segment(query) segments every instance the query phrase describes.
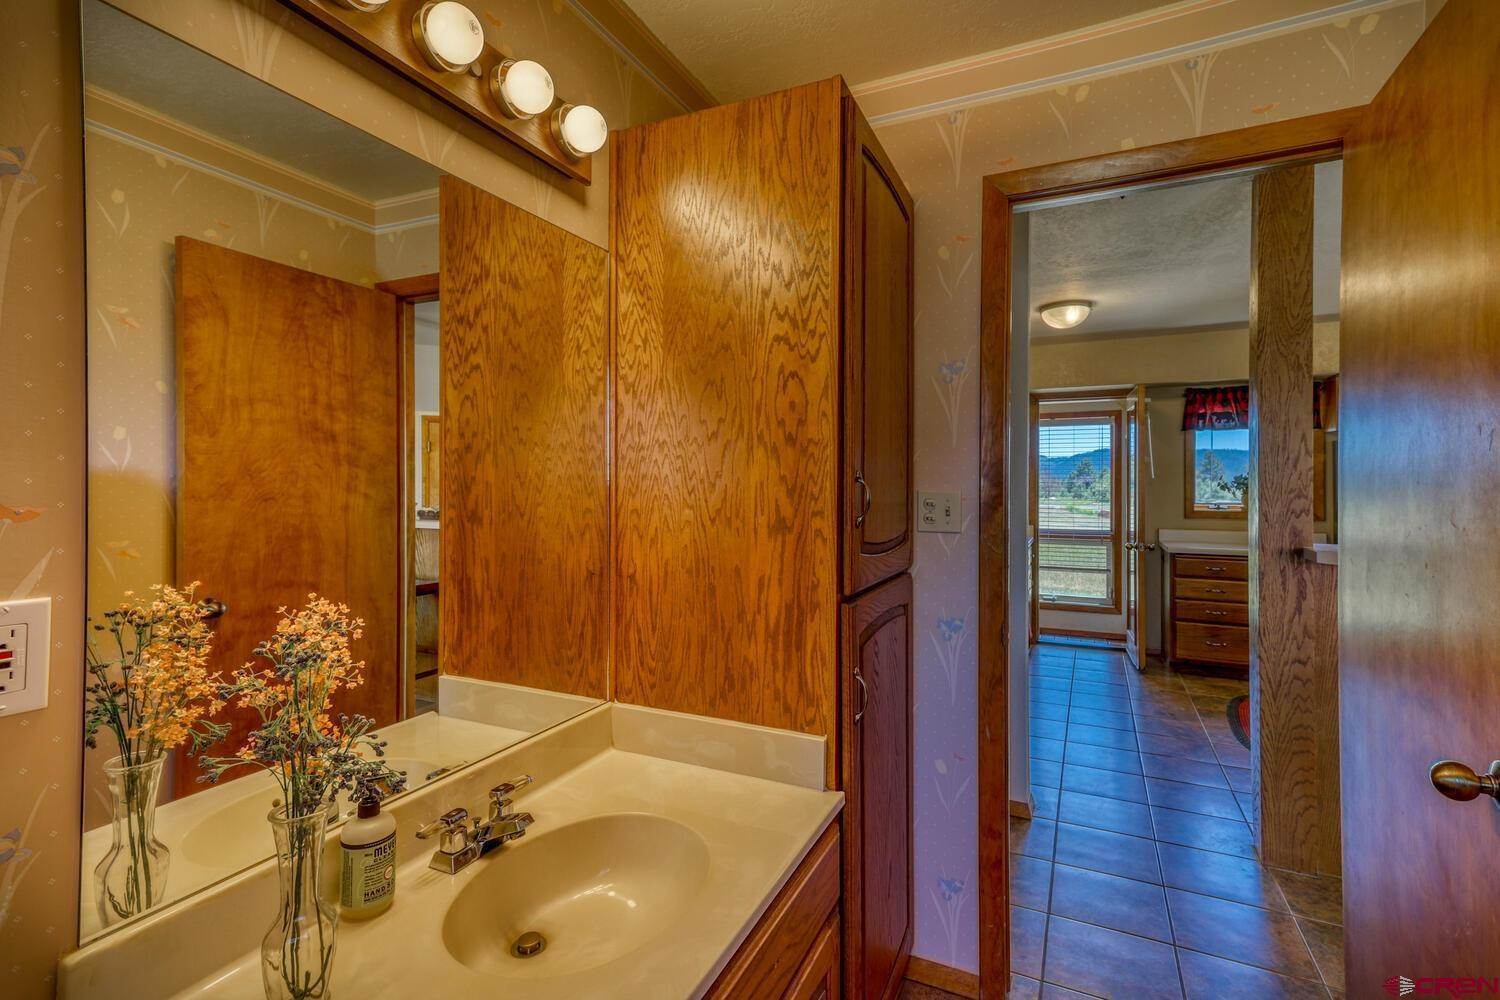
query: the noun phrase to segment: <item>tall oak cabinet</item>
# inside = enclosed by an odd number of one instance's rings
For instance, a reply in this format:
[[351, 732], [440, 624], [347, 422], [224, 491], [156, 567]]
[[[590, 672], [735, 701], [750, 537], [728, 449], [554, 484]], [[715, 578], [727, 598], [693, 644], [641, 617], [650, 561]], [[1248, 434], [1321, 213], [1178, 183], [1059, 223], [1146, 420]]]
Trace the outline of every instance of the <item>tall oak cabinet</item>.
[[844, 990], [849, 998], [888, 1000], [898, 992], [912, 942], [911, 784], [912, 324], [912, 200], [841, 81], [837, 78], [626, 130], [616, 135], [611, 162], [614, 328], [614, 695], [621, 701], [828, 736], [827, 782], [847, 793], [843, 825]]

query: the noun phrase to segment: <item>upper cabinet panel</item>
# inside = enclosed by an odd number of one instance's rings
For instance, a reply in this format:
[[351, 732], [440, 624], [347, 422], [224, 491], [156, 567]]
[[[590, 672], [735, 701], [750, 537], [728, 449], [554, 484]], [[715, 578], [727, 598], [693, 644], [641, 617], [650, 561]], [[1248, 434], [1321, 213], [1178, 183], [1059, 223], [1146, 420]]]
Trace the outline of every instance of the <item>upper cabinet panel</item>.
[[845, 502], [844, 593], [857, 593], [910, 567], [912, 555], [912, 260], [912, 201], [868, 127], [850, 101], [851, 141], [846, 207], [845, 424]]

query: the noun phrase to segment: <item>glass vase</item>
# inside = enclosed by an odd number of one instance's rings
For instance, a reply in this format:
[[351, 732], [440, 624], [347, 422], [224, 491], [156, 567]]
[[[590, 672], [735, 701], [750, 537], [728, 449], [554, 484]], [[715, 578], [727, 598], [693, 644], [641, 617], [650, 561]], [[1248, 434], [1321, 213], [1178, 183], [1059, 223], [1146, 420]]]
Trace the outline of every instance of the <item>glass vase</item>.
[[268, 814], [276, 844], [280, 892], [277, 917], [263, 939], [261, 948], [263, 981], [267, 1000], [311, 1000], [330, 997], [338, 915], [337, 908], [322, 899], [320, 892], [320, 871], [329, 811], [323, 808], [307, 816], [287, 817], [283, 806]]
[[166, 755], [159, 755], [142, 763], [129, 764], [123, 756], [112, 757], [103, 767], [112, 799], [112, 844], [94, 870], [96, 905], [101, 926], [108, 927], [139, 914], [161, 903], [165, 897], [170, 853], [154, 834], [159, 789]]

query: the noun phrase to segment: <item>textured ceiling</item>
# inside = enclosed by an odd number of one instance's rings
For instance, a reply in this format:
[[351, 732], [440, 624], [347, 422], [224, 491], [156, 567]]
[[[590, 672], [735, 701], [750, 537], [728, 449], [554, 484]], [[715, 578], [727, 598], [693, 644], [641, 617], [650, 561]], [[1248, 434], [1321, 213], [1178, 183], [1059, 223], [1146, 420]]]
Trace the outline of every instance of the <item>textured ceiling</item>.
[[[1251, 178], [1242, 176], [1142, 191], [1111, 199], [1039, 210], [1030, 215], [1030, 251], [1031, 337], [1037, 338], [1148, 330], [1195, 329], [1218, 326], [1244, 326], [1248, 321], [1250, 250]], [[1341, 163], [1329, 162], [1315, 168], [1314, 311], [1322, 319], [1338, 313]], [[1036, 312], [1042, 304], [1063, 299], [1094, 300], [1094, 311], [1080, 327], [1058, 332], [1043, 324]]]
[[624, 0], [664, 44], [720, 101], [736, 100], [839, 74], [856, 84], [1050, 36], [1168, 5], [1159, 0], [820, 0]]
[[438, 171], [429, 164], [387, 144], [97, 0], [86, 0], [83, 6], [85, 82], [156, 111], [169, 118], [320, 179], [371, 202], [436, 189]]

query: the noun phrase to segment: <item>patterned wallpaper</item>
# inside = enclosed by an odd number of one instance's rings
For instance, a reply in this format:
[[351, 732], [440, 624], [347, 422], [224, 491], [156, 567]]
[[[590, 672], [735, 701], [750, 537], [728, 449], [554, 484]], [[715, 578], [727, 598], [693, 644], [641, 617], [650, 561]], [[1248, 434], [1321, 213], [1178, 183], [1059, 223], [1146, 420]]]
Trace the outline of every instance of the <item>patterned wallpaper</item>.
[[[0, 2], [0, 401], [0, 598], [52, 595], [54, 640], [49, 708], [0, 722], [0, 996], [20, 1000], [53, 996], [56, 957], [76, 942], [86, 470], [91, 455], [108, 464], [96, 443], [117, 457], [123, 452], [111, 423], [98, 443], [86, 439], [83, 145], [77, 0]], [[116, 0], [116, 5], [395, 145], [602, 246], [607, 240], [607, 172], [599, 162], [594, 186], [583, 191], [399, 81], [366, 79], [361, 61], [273, 0]], [[662, 118], [681, 109], [559, 0], [472, 0], [498, 48], [542, 54], [569, 96], [597, 105], [616, 127]], [[101, 207], [89, 205], [89, 227], [117, 225], [135, 190], [134, 182], [111, 186]], [[129, 341], [141, 333], [118, 319], [131, 313], [109, 313], [116, 335]], [[400, 246], [377, 246], [379, 266], [397, 266]], [[258, 223], [226, 218], [235, 225], [217, 232], [255, 233]], [[133, 227], [154, 225], [137, 214]], [[254, 248], [253, 234], [235, 245]], [[318, 252], [310, 237], [299, 249]], [[132, 541], [105, 531], [106, 541]]]
[[919, 534], [914, 572], [916, 591], [916, 817], [917, 955], [962, 969], [976, 970], [976, 652], [974, 632], [977, 591], [978, 387], [974, 376], [978, 361], [981, 178], [987, 174], [1223, 131], [1365, 103], [1378, 89], [1425, 25], [1424, 5], [1414, 2], [1059, 88], [1038, 90], [995, 102], [877, 126], [878, 135], [916, 199], [916, 464], [919, 489], [961, 490], [965, 498], [962, 534]]

